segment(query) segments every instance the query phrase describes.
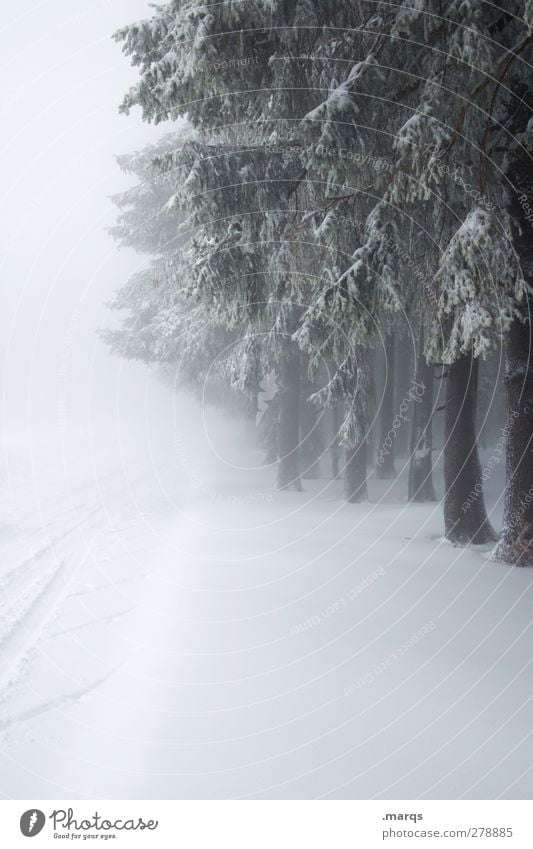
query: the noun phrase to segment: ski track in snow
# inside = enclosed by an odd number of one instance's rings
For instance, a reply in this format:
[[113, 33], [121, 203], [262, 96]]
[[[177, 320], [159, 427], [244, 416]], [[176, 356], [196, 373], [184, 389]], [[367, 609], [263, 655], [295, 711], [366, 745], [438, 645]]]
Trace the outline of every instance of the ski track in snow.
[[0, 704], [6, 717], [0, 720], [0, 731], [65, 704], [75, 701], [108, 678], [109, 673], [74, 691], [22, 711], [19, 715], [8, 715], [9, 706], [19, 691], [20, 680], [29, 674], [30, 659], [36, 657], [41, 642], [72, 634], [81, 629], [115, 621], [133, 610], [133, 606], [54, 632], [52, 628], [70, 599], [104, 591], [147, 577], [147, 572], [98, 585], [71, 591], [80, 577], [86, 581], [102, 543], [109, 535], [124, 532], [119, 526], [131, 515], [131, 505], [122, 506], [115, 514], [113, 525], [106, 520], [106, 504], [99, 504], [91, 509], [87, 502], [79, 502], [80, 494], [92, 494], [94, 504], [106, 482], [120, 480], [120, 468], [99, 478], [97, 492], [94, 482], [87, 482], [78, 487], [62, 505], [53, 504], [48, 520], [28, 533], [24, 504], [30, 488], [19, 486], [17, 493], [21, 504], [19, 515], [9, 527], [13, 526], [25, 535], [25, 548], [32, 537], [42, 535], [46, 540], [13, 566], [4, 555], [0, 577]]
[[[224, 496], [268, 490], [269, 474], [221, 476], [213, 483], [215, 498], [200, 495], [183, 505], [181, 491], [142, 474], [133, 482], [116, 473], [92, 490], [90, 483], [72, 492], [64, 504], [51, 504], [44, 539], [36, 542], [33, 556], [18, 556], [12, 545], [8, 562], [3, 558], [0, 698], [1, 768], [11, 779], [0, 791], [13, 796], [88, 798], [301, 798], [530, 797], [533, 749], [528, 707], [533, 691], [529, 645], [531, 573], [488, 562], [488, 549], [457, 550], [443, 541], [440, 505], [404, 505], [401, 481], [371, 483], [379, 503], [347, 506], [327, 481], [307, 482], [305, 494], [273, 493], [271, 502], [245, 500], [237, 506]], [[378, 566], [382, 572], [360, 589]], [[505, 775], [496, 767], [506, 761]]]

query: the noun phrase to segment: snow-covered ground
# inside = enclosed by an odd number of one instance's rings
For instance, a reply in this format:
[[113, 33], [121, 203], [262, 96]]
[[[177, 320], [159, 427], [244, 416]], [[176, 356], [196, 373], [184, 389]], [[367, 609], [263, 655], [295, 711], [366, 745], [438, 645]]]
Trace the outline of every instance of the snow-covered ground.
[[[179, 440], [160, 454], [134, 447], [119, 457], [104, 437], [75, 445], [62, 466], [50, 435], [8, 441], [0, 495], [1, 630], [0, 635], [0, 793], [12, 798], [323, 798], [531, 798], [533, 784], [532, 677], [532, 572], [490, 563], [487, 549], [456, 550], [443, 541], [441, 506], [404, 504], [405, 481], [370, 482], [371, 504], [344, 505], [338, 483], [307, 481], [303, 494], [275, 492], [272, 469], [237, 468], [233, 460], [242, 454], [242, 432], [232, 423], [222, 445], [206, 446], [200, 464], [188, 461], [198, 450]], [[488, 491], [499, 491], [503, 469], [498, 468]], [[247, 461], [260, 465], [261, 455], [248, 452]]]

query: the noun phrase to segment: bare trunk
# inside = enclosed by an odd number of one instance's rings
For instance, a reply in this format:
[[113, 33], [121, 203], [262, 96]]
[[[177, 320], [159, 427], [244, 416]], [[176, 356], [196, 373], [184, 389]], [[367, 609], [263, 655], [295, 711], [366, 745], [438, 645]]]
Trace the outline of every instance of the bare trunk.
[[[507, 362], [506, 389], [508, 408], [506, 431], [507, 444], [506, 465], [506, 481], [503, 528], [499, 544], [494, 555], [496, 559], [519, 565], [533, 565], [533, 377], [529, 362], [531, 355], [531, 322], [529, 318], [524, 324], [515, 321], [511, 328], [507, 344]], [[528, 307], [533, 309], [533, 300]]]
[[265, 461], [266, 464], [273, 464], [278, 462], [279, 456], [280, 404], [277, 392], [272, 399], [267, 402], [267, 407], [262, 416], [257, 426], [257, 432], [259, 437], [260, 443], [266, 452]]
[[424, 341], [422, 331], [418, 344], [415, 395], [412, 414], [413, 416], [410, 449], [410, 459], [408, 489], [408, 500], [415, 502], [431, 502], [436, 500], [433, 483], [432, 466], [432, 427], [434, 366], [427, 363], [424, 353]]
[[316, 390], [316, 386], [308, 379], [303, 379], [303, 390], [301, 401], [301, 436], [300, 457], [303, 479], [315, 479], [320, 477], [320, 465], [324, 450], [322, 423], [324, 412], [307, 400], [312, 393]]
[[[398, 398], [403, 399], [406, 393], [406, 377], [412, 373], [412, 338], [407, 334], [403, 334], [398, 336], [395, 355], [396, 361], [399, 365], [395, 369], [395, 373], [396, 385], [395, 389], [396, 407], [395, 413], [399, 413], [399, 407]], [[409, 421], [404, 421], [401, 417], [400, 424], [396, 432], [395, 445], [395, 458], [405, 458], [409, 457], [410, 438]]]
[[455, 545], [480, 544], [494, 541], [497, 537], [488, 520], [485, 507], [481, 472], [476, 437], [476, 405], [478, 362], [473, 356], [463, 356], [448, 367], [445, 425], [445, 494], [444, 513], [446, 538]]
[[380, 427], [380, 438], [376, 470], [377, 479], [391, 480], [397, 476], [394, 464], [394, 459], [396, 432], [393, 427], [394, 411], [395, 347], [393, 334], [389, 334], [386, 338], [385, 345], [385, 379], [381, 404]]
[[300, 462], [300, 352], [294, 346], [287, 346], [280, 363], [279, 372], [279, 399], [280, 407], [278, 488], [301, 490]]
[[[506, 480], [503, 527], [500, 542], [494, 553], [493, 558], [521, 566], [533, 566], [533, 420], [532, 321], [533, 296], [526, 297], [521, 307], [523, 321], [514, 320], [506, 344], [506, 368], [507, 426]], [[504, 168], [508, 182], [506, 186], [506, 206], [513, 222], [513, 244], [521, 265], [523, 275], [529, 285], [533, 287], [533, 239], [530, 211], [533, 207], [533, 163], [531, 155], [518, 143], [507, 155]], [[518, 119], [524, 127], [529, 117], [530, 110], [523, 108]], [[528, 93], [529, 107], [532, 96]]]
[[342, 476], [340, 469], [340, 457], [339, 434], [342, 421], [342, 406], [341, 402], [339, 402], [333, 406], [332, 415], [332, 421], [333, 431], [331, 445], [332, 471], [332, 476], [335, 481]]
[[245, 430], [247, 437], [256, 442], [258, 433], [257, 428], [258, 398], [257, 394], [254, 394], [246, 399], [247, 403], [246, 403], [244, 412]]
[[367, 444], [365, 439], [359, 446], [346, 450], [346, 462], [344, 480], [345, 497], [348, 502], [355, 503], [366, 501], [368, 496], [367, 491]]

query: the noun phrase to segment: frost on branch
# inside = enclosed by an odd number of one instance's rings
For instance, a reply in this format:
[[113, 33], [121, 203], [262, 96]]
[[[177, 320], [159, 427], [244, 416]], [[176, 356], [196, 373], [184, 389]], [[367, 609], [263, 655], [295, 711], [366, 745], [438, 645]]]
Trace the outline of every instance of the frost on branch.
[[427, 353], [433, 360], [450, 363], [472, 350], [475, 357], [485, 356], [497, 340], [507, 333], [513, 320], [520, 317], [519, 303], [527, 290], [507, 228], [509, 223], [505, 216], [498, 216], [478, 207], [471, 211], [451, 239], [441, 258], [435, 280], [438, 293], [438, 317], [446, 330], [444, 334], [435, 333], [428, 343]]

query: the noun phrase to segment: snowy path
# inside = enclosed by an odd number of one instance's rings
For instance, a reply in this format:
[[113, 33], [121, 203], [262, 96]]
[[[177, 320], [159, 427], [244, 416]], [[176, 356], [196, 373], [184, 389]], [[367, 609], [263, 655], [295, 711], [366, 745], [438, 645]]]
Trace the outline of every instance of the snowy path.
[[214, 481], [211, 496], [198, 494], [194, 501], [173, 500], [143, 475], [126, 489], [120, 477], [109, 476], [105, 493], [84, 491], [84, 510], [47, 545], [36, 545], [34, 556], [11, 564], [4, 574], [4, 605], [12, 603], [2, 641], [2, 674], [15, 680], [3, 692], [0, 714], [2, 794], [14, 797], [191, 797], [454, 797], [530, 797], [533, 785], [531, 573], [488, 563], [485, 551], [456, 551], [440, 540], [441, 519], [439, 507], [402, 505], [395, 489], [377, 505], [343, 505], [336, 491], [308, 483], [305, 495], [270, 493], [270, 473]]

